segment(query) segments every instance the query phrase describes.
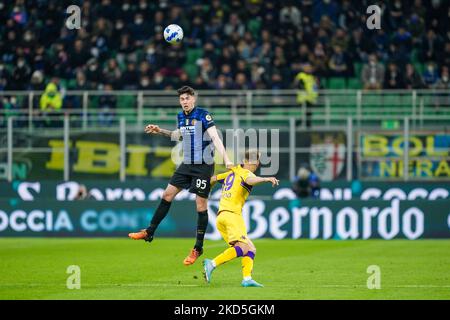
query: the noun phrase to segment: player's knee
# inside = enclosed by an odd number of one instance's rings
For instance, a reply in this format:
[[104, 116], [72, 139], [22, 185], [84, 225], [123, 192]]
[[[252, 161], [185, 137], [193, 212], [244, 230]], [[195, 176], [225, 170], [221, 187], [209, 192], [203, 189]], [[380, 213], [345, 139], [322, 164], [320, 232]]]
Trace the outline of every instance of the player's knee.
[[196, 207], [198, 212], [202, 212], [207, 210], [207, 200], [208, 199], [197, 196], [196, 203]]
[[163, 199], [168, 202], [171, 202], [173, 199], [175, 195], [172, 192], [165, 190], [162, 195], [162, 199]]
[[234, 244], [234, 246], [237, 252], [241, 254], [241, 256], [246, 256], [250, 249], [250, 246], [247, 244], [242, 242], [238, 242]]
[[198, 205], [196, 206], [197, 212], [203, 212], [207, 210], [207, 205]]

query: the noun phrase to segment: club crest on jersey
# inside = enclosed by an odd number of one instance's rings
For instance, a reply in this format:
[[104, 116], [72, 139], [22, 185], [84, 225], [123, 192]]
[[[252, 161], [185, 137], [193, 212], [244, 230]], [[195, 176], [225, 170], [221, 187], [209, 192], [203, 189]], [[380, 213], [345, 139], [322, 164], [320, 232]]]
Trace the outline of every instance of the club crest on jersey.
[[211, 115], [207, 114], [205, 118], [206, 118], [207, 121], [212, 121], [212, 119]]

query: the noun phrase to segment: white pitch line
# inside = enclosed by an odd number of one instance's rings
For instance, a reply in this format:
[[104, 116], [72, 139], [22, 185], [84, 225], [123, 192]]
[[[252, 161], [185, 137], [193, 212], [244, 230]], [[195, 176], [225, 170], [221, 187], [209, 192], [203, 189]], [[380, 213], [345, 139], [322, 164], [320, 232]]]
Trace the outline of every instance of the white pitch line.
[[[291, 286], [275, 285], [269, 287], [290, 288], [367, 288], [367, 285], [340, 285], [336, 284], [338, 285], [320, 285], [312, 286], [314, 285], [308, 286], [301, 285], [297, 286]], [[450, 288], [450, 285], [394, 285], [396, 286], [381, 285], [382, 289], [385, 288]]]
[[[189, 284], [119, 284], [115, 283], [111, 284], [81, 284], [82, 287], [200, 287], [203, 285]], [[309, 289], [320, 288], [367, 288], [367, 285], [341, 285], [337, 284], [335, 285], [325, 285], [307, 286], [303, 285], [295, 286], [273, 285], [269, 285], [266, 287], [277, 288], [305, 288]], [[404, 285], [388, 286], [384, 285], [381, 289], [392, 288], [450, 288], [450, 285]], [[28, 284], [22, 283], [18, 283], [14, 284], [0, 284], [0, 288], [4, 287], [19, 286], [23, 286], [28, 287], [33, 286], [37, 287], [42, 286], [55, 286], [55, 284], [43, 283], [32, 283]], [[64, 284], [60, 286], [65, 287]]]
[[[81, 287], [101, 287], [99, 286], [106, 287], [199, 287], [202, 285], [186, 284], [83, 284], [82, 282]], [[29, 286], [38, 287], [54, 286], [56, 285], [54, 284], [34, 283], [28, 284], [19, 283], [15, 284], [0, 284], [0, 288], [5, 287], [11, 287], [18, 286], [31, 287]], [[61, 287], [65, 287], [65, 285], [61, 285]]]

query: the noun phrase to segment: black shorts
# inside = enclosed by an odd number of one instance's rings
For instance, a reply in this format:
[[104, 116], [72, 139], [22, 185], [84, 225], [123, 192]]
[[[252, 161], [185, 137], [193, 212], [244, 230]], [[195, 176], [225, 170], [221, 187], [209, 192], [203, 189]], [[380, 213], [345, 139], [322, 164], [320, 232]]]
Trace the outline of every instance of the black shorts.
[[181, 164], [177, 169], [171, 179], [169, 183], [170, 184], [182, 189], [188, 189], [192, 193], [196, 194], [204, 198], [208, 198], [211, 187], [210, 180], [214, 172], [214, 165], [204, 164]]

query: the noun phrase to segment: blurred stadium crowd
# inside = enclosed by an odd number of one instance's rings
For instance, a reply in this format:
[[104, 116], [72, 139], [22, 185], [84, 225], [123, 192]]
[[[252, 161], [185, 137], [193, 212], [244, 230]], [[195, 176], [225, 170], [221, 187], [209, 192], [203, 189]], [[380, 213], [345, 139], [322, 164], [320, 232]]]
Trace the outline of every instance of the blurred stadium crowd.
[[[322, 88], [334, 88], [327, 79], [342, 79], [345, 87], [402, 89], [407, 88], [449, 88], [450, 46], [450, 11], [449, 0], [400, 0], [384, 1], [346, 0], [314, 0], [292, 1], [262, 0], [229, 0], [127, 1], [115, 2], [110, 0], [88, 1], [17, 0], [0, 2], [0, 90], [44, 90], [51, 79], [61, 87], [74, 90], [97, 89], [171, 89], [186, 83], [198, 89], [271, 89], [292, 88], [294, 79], [305, 64], [310, 65]], [[174, 22], [184, 28], [185, 38], [182, 44], [168, 45], [162, 37], [164, 27]], [[66, 9], [70, 4], [78, 4], [81, 8], [82, 29], [70, 30], [65, 27]], [[366, 25], [366, 8], [372, 4], [378, 4], [382, 9], [381, 30], [367, 30]]]

